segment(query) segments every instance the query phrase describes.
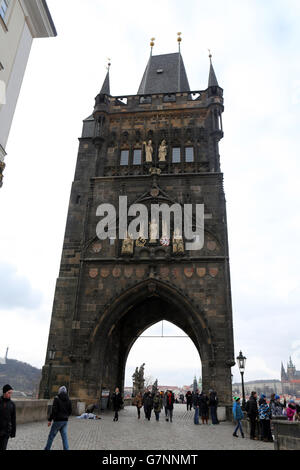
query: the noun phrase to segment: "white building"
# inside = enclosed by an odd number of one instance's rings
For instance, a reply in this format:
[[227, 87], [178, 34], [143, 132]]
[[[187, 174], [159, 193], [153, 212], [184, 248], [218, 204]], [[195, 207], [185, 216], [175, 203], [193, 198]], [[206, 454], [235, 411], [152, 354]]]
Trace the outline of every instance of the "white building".
[[15, 110], [32, 44], [34, 38], [38, 38], [53, 37], [57, 35], [55, 27], [45, 0], [0, 0], [0, 188], [2, 185], [2, 173], [5, 167], [4, 159], [6, 155], [6, 146]]

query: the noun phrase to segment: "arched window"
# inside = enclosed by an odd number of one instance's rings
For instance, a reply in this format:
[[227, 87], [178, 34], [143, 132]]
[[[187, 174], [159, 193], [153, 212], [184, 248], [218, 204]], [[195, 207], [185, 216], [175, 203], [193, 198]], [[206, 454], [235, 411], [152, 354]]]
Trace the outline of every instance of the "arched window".
[[172, 150], [172, 162], [175, 163], [180, 163], [181, 161], [181, 151], [180, 147], [174, 147]]
[[194, 162], [194, 148], [192, 147], [186, 147], [185, 150], [185, 162], [188, 163]]
[[142, 163], [142, 150], [140, 149], [135, 149], [133, 155], [133, 165], [141, 165]]
[[129, 150], [122, 150], [121, 152], [120, 165], [123, 166], [128, 166], [129, 164]]

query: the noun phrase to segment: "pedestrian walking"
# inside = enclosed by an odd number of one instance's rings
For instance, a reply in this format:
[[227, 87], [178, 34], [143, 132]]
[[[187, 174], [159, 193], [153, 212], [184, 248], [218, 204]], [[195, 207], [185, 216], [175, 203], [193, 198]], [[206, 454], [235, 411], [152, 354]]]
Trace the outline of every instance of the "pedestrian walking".
[[259, 402], [259, 410], [258, 408], [261, 430], [261, 439], [265, 442], [273, 442], [273, 439], [271, 431], [271, 423], [272, 415], [271, 410], [268, 404], [267, 404], [265, 395], [262, 394], [260, 399]]
[[169, 390], [167, 391], [166, 402], [167, 416], [166, 421], [170, 421], [172, 424], [173, 418], [173, 412], [175, 399], [174, 394], [171, 390]]
[[140, 419], [140, 411], [143, 405], [143, 398], [141, 392], [139, 392], [133, 400], [133, 406], [136, 406], [138, 415], [138, 419]]
[[252, 391], [249, 399], [246, 404], [246, 409], [248, 417], [250, 421], [250, 439], [253, 440], [258, 440], [258, 436], [256, 435], [258, 419], [258, 412], [257, 397], [257, 393], [254, 391]]
[[195, 411], [194, 416], [194, 423], [195, 425], [199, 425], [199, 421], [200, 399], [199, 391], [197, 389], [196, 391], [193, 395], [193, 406]]
[[286, 411], [287, 415], [288, 422], [289, 421], [294, 421], [294, 418], [297, 412], [297, 410], [296, 405], [294, 400], [290, 400]]
[[199, 397], [199, 412], [201, 416], [202, 422], [202, 424], [206, 423], [208, 426], [209, 410], [208, 403], [209, 401], [208, 396], [202, 391]]
[[68, 421], [69, 417], [72, 413], [72, 405], [68, 395], [66, 387], [63, 386], [58, 389], [58, 395], [54, 398], [51, 412], [48, 421], [48, 427], [52, 426], [49, 434], [48, 439], [45, 450], [50, 450], [53, 442], [58, 432], [60, 432], [62, 440], [64, 450], [69, 450], [69, 446], [68, 442], [67, 431]]
[[145, 418], [149, 421], [150, 421], [153, 407], [153, 397], [150, 391], [147, 391], [144, 395], [143, 399], [143, 403], [145, 415]]
[[14, 403], [11, 399], [13, 392], [13, 388], [8, 384], [3, 387], [3, 394], [0, 399], [0, 451], [3, 451], [7, 449], [8, 442], [9, 438], [15, 438], [16, 434], [16, 408]]
[[167, 403], [167, 394], [168, 392], [166, 391], [163, 396], [163, 404], [165, 412], [165, 418], [167, 421], [168, 416]]
[[112, 396], [113, 410], [115, 413], [113, 421], [115, 422], [118, 421], [119, 417], [119, 412], [121, 409], [123, 405], [123, 401], [122, 396], [118, 387], [115, 390], [115, 391]]
[[186, 397], [187, 411], [191, 410], [192, 408], [193, 401], [192, 396], [192, 395], [191, 391], [188, 391], [185, 396]]
[[159, 421], [161, 411], [163, 407], [163, 399], [159, 391], [157, 391], [153, 400], [153, 407], [156, 418], [156, 421]]
[[220, 424], [219, 423], [217, 416], [218, 399], [216, 391], [212, 390], [210, 390], [209, 393], [209, 407], [212, 423], [214, 425]]
[[244, 414], [241, 408], [240, 403], [240, 398], [238, 397], [234, 397], [233, 411], [233, 415], [235, 422], [236, 420], [237, 425], [234, 431], [233, 435], [234, 437], [238, 437], [237, 433], [239, 429], [242, 437], [243, 438], [245, 437], [244, 434], [241, 421], [244, 419]]

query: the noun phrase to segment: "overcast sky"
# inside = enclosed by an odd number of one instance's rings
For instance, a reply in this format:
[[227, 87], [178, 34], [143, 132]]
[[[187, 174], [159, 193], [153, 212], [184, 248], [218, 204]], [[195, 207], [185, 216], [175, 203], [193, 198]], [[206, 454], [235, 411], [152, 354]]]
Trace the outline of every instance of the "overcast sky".
[[[95, 97], [100, 90], [106, 71], [107, 56], [112, 59], [111, 76], [111, 93], [115, 95], [136, 94], [149, 56], [149, 38], [156, 37], [155, 54], [177, 52], [176, 32], [183, 32], [182, 53], [192, 91], [206, 89], [209, 69], [208, 48], [212, 49], [214, 66], [220, 86], [224, 88], [225, 102], [224, 125], [225, 137], [220, 146], [222, 169], [224, 173], [228, 216], [235, 344], [235, 357], [241, 350], [248, 357], [245, 380], [280, 378], [281, 359], [286, 363], [290, 354], [300, 370], [299, 308], [300, 304], [299, 263], [300, 259], [299, 238], [300, 165], [299, 144], [300, 104], [300, 0], [216, 0], [212, 2], [197, 0], [108, 1], [98, 0], [47, 0], [58, 32], [57, 38], [35, 40], [30, 57], [8, 143], [4, 185], [0, 192], [1, 229], [0, 234], [0, 356], [4, 355], [6, 346], [10, 346], [9, 357], [28, 362], [39, 368], [44, 364], [56, 278], [58, 274], [71, 185], [73, 180], [82, 120], [92, 113]], [[162, 385], [190, 384], [200, 372], [200, 362], [195, 349], [187, 339], [147, 339], [138, 340], [128, 357], [127, 384], [131, 384], [131, 376], [136, 366], [146, 362], [146, 375], [157, 377]], [[240, 380], [236, 366], [233, 370], [234, 380]], [[175, 334], [172, 327], [166, 333]]]

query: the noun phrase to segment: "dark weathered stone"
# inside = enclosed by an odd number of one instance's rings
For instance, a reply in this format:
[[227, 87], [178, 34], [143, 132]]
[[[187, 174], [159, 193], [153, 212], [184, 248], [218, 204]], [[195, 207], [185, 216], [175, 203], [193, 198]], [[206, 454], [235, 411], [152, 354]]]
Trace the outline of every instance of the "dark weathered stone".
[[[198, 92], [175, 93], [175, 101], [165, 100], [165, 94], [149, 95], [147, 100], [141, 100], [141, 95], [128, 96], [126, 100], [102, 94], [97, 96], [93, 116], [84, 121], [82, 137], [79, 141], [79, 151], [69, 208], [59, 276], [55, 294], [48, 349], [55, 345], [57, 352], [51, 369], [47, 358], [39, 391], [42, 398], [49, 381], [51, 394], [57, 393], [57, 387], [63, 383], [69, 387], [71, 396], [80, 398], [89, 403], [100, 397], [102, 388], [113, 390], [116, 386], [123, 387], [127, 356], [137, 337], [148, 327], [163, 319], [171, 322], [181, 328], [193, 341], [201, 357], [203, 388], [207, 393], [210, 388], [217, 389], [221, 404], [231, 406], [231, 367], [234, 363], [232, 315], [227, 230], [226, 207], [218, 146], [219, 141], [223, 136], [221, 125], [221, 115], [223, 111], [223, 91], [219, 86]], [[117, 239], [113, 245], [108, 240], [99, 241], [96, 236], [96, 226], [100, 219], [95, 214], [100, 203], [109, 203], [118, 208], [119, 195], [128, 195], [128, 206], [137, 201], [149, 205], [153, 203], [205, 204], [205, 244], [202, 250], [181, 253], [173, 249], [172, 243], [168, 247], [148, 244], [134, 247], [133, 254], [122, 254], [122, 240]], [[143, 164], [133, 166], [133, 149], [142, 149], [142, 143], [149, 139], [153, 141], [153, 164], [146, 164], [144, 148], [142, 154]], [[167, 162], [162, 165], [158, 160], [158, 149], [163, 138], [168, 142]], [[123, 149], [130, 150], [129, 166], [120, 166], [120, 154]], [[184, 159], [184, 147], [194, 147], [194, 161], [187, 163]], [[172, 163], [172, 146], [181, 148], [181, 163]]]

